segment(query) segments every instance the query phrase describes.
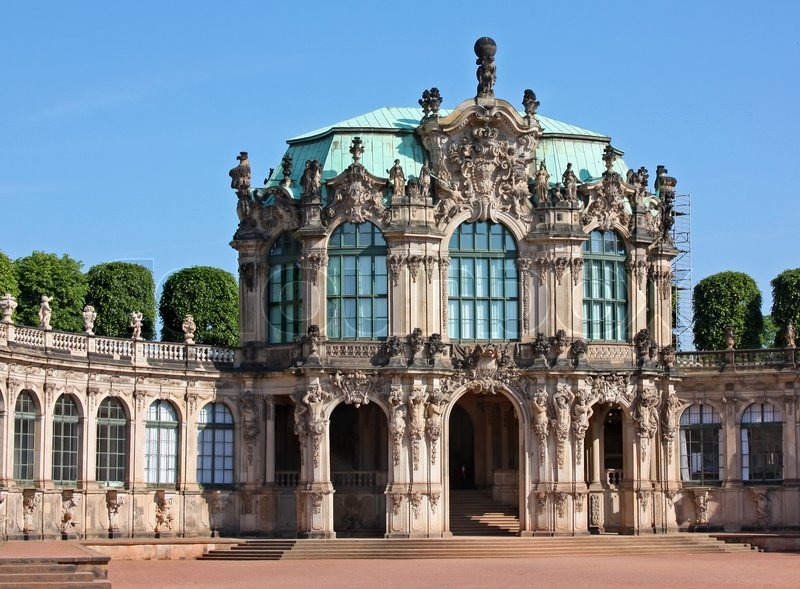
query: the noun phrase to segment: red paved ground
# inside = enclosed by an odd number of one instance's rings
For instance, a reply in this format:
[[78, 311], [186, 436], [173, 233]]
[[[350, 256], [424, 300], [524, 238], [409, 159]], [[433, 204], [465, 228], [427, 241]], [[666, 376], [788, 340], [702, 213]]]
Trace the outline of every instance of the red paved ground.
[[207, 588], [211, 589], [288, 588], [339, 589], [412, 589], [423, 588], [450, 589], [493, 588], [602, 589], [715, 588], [800, 588], [800, 554], [739, 553], [734, 554], [591, 557], [582, 558], [570, 557], [516, 559], [435, 560], [343, 560], [235, 562], [193, 561], [111, 561], [109, 577], [115, 589]]

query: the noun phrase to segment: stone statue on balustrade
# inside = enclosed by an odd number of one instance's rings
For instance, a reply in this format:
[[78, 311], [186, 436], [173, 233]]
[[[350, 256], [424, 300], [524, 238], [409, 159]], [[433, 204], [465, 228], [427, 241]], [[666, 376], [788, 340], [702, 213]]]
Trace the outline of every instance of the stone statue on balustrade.
[[52, 310], [50, 304], [53, 300], [53, 298], [42, 294], [39, 312], [40, 325], [38, 326], [42, 329], [47, 330], [51, 329], [50, 321], [51, 321]]
[[84, 332], [88, 335], [94, 335], [93, 331], [95, 322], [97, 318], [97, 314], [95, 311], [94, 307], [90, 305], [86, 305], [83, 310], [82, 315], [84, 326]]
[[184, 318], [182, 325], [182, 329], [184, 336], [184, 342], [189, 345], [195, 344], [194, 338], [196, 331], [196, 325], [193, 318], [193, 315], [187, 314]]
[[142, 326], [143, 314], [140, 312], [132, 312], [130, 316], [131, 318], [130, 326], [132, 329], [132, 339], [137, 340], [142, 339]]

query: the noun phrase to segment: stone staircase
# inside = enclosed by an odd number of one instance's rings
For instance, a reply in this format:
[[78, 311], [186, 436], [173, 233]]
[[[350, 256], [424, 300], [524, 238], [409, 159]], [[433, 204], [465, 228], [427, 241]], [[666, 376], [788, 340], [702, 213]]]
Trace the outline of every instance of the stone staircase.
[[519, 531], [518, 508], [495, 502], [484, 491], [476, 490], [451, 490], [450, 495], [450, 531], [456, 536], [511, 536], [518, 535]]
[[707, 535], [682, 533], [669, 535], [635, 536], [599, 535], [593, 536], [520, 538], [516, 537], [460, 537], [429, 539], [384, 539], [380, 538], [313, 540], [249, 540], [226, 549], [212, 550], [199, 560], [303, 560], [326, 559], [422, 559], [483, 558], [516, 558], [574, 556], [596, 556], [672, 554], [725, 553], [749, 552], [751, 547], [740, 544], [726, 544]]
[[4, 560], [0, 561], [0, 589], [112, 589], [111, 581], [96, 578], [95, 573], [79, 565], [61, 563], [56, 559], [37, 559], [24, 559]]

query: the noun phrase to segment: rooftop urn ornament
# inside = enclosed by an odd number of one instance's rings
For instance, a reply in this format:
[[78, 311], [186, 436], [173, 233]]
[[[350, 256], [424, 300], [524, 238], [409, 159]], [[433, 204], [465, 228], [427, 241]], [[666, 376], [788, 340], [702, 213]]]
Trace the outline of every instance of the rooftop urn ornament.
[[494, 98], [493, 87], [496, 81], [496, 67], [494, 63], [494, 58], [497, 48], [495, 41], [488, 37], [481, 37], [475, 42], [474, 49], [477, 59], [476, 63], [478, 66], [476, 74], [478, 80], [477, 93], [476, 98]]
[[530, 89], [526, 89], [523, 96], [522, 103], [525, 113], [529, 118], [535, 115], [539, 106], [540, 106], [540, 101], [538, 101], [535, 93]]
[[97, 316], [94, 307], [90, 305], [86, 305], [83, 310], [82, 314], [84, 325], [84, 331], [86, 335], [94, 335], [93, 329]]
[[40, 325], [38, 326], [42, 329], [47, 330], [51, 330], [50, 319], [51, 321], [52, 310], [50, 304], [54, 298], [42, 294], [39, 312]]
[[724, 327], [725, 335], [726, 350], [733, 350], [735, 343], [735, 335], [734, 330], [732, 325], [727, 325]]
[[190, 345], [194, 344], [194, 338], [196, 330], [196, 325], [191, 314], [187, 314], [184, 318], [182, 325], [182, 328], [184, 336], [184, 342]]
[[12, 315], [18, 304], [15, 299], [10, 293], [6, 293], [0, 300], [0, 310], [2, 310], [2, 318], [0, 321], [5, 324], [13, 324]]
[[427, 118], [431, 116], [438, 117], [442, 99], [439, 89], [435, 87], [423, 91], [422, 96], [418, 101], [423, 110], [423, 118]]
[[360, 137], [357, 136], [353, 138], [351, 146], [349, 150], [353, 158], [354, 164], [360, 164], [360, 159], [364, 152], [363, 142]]

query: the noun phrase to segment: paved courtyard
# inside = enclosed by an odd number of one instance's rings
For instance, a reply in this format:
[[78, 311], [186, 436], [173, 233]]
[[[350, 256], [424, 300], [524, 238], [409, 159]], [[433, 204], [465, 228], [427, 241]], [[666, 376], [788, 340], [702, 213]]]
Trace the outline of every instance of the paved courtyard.
[[272, 588], [357, 589], [407, 589], [428, 588], [447, 589], [539, 587], [557, 589], [646, 587], [650, 589], [673, 587], [684, 589], [717, 587], [732, 588], [800, 588], [800, 554], [739, 553], [723, 554], [595, 557], [569, 557], [513, 559], [433, 560], [336, 560], [228, 562], [215, 561], [111, 561], [109, 577], [115, 589], [205, 588], [222, 589]]

